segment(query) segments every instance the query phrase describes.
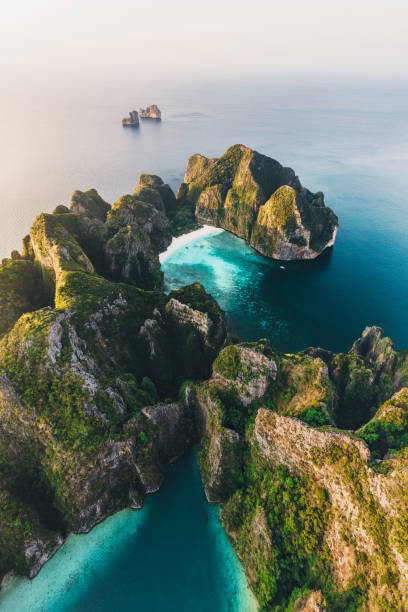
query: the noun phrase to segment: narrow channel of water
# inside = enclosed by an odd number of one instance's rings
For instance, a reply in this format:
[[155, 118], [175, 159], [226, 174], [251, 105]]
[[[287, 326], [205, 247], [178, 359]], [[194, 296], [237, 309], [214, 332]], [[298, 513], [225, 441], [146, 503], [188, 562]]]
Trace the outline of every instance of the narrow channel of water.
[[165, 483], [158, 493], [149, 497], [142, 511], [125, 510], [116, 514], [94, 528], [89, 534], [72, 536], [32, 581], [20, 578], [12, 580], [0, 593], [0, 608], [2, 612], [108, 612], [113, 610], [143, 612], [250, 612], [255, 612], [257, 607], [240, 564], [219, 521], [219, 508], [207, 504], [199, 475], [196, 452], [191, 452], [171, 467]]

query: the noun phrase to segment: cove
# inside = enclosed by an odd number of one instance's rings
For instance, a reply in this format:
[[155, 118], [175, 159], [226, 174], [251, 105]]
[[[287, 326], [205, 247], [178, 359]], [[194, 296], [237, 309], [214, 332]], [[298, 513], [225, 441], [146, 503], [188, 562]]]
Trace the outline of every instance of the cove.
[[64, 545], [32, 581], [20, 578], [12, 579], [0, 593], [1, 612], [97, 612], [124, 610], [159, 612], [208, 612], [256, 612], [257, 606], [249, 588], [242, 568], [219, 520], [219, 509], [206, 501], [200, 479], [196, 452], [192, 451], [171, 466], [164, 484], [159, 492], [147, 498], [145, 506], [140, 510], [125, 510], [114, 515], [95, 527], [89, 534], [70, 536]]
[[[407, 299], [408, 271], [405, 236], [395, 233], [392, 241], [380, 222], [381, 210], [373, 200], [371, 215], [373, 222], [369, 227], [364, 226], [357, 211], [349, 218], [347, 211], [337, 206], [336, 210], [340, 217], [340, 228], [335, 247], [326, 251], [317, 259], [304, 262], [279, 262], [268, 259], [258, 254], [242, 240], [228, 232], [205, 236], [182, 246], [163, 262], [166, 292], [176, 289], [199, 280], [224, 310], [233, 332], [246, 342], [266, 337], [276, 349], [290, 353], [312, 346], [318, 346], [337, 352], [349, 350], [354, 340], [360, 336], [366, 325], [380, 325], [401, 349], [408, 345], [408, 303]], [[406, 224], [402, 207], [397, 209], [395, 219], [402, 227]], [[360, 236], [365, 233], [365, 239], [358, 238], [360, 224]]]

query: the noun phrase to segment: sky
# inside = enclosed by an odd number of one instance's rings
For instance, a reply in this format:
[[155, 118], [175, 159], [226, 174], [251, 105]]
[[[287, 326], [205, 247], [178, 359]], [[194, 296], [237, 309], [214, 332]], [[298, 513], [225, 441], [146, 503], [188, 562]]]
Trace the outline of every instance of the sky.
[[190, 77], [255, 74], [324, 74], [328, 75], [406, 78], [408, 71], [408, 5], [405, 0], [174, 0], [23, 0], [2, 0], [0, 15], [0, 69], [3, 76], [50, 78], [71, 74], [126, 73], [133, 76], [174, 77], [181, 75]]

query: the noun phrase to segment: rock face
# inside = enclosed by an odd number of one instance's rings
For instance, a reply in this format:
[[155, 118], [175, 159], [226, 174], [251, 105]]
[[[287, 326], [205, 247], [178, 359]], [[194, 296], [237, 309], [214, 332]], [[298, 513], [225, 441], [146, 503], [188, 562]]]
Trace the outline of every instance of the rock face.
[[23, 313], [40, 308], [48, 304], [48, 296], [42, 285], [42, 279], [40, 267], [30, 259], [22, 259], [17, 260], [7, 259], [0, 267], [0, 336], [10, 330], [16, 321]]
[[233, 145], [220, 159], [209, 159], [197, 154], [189, 158], [183, 184], [179, 193], [180, 202], [188, 200], [196, 207], [196, 215], [199, 222], [223, 228], [246, 240], [250, 245], [265, 256], [280, 260], [312, 259], [334, 244], [338, 227], [338, 219], [331, 209], [324, 205], [324, 195], [320, 192], [314, 194], [303, 187], [292, 169], [283, 167], [276, 161], [242, 145]]
[[58, 207], [52, 215], [44, 214], [39, 216], [32, 227], [30, 246], [37, 265], [41, 264], [43, 276], [48, 276], [47, 295], [52, 293], [56, 278], [63, 270], [82, 269], [91, 272], [96, 271], [110, 280], [127, 282], [148, 290], [161, 289], [163, 281], [158, 254], [167, 248], [172, 239], [171, 223], [166, 213], [172, 206], [175, 197], [170, 188], [163, 184], [135, 195], [123, 195], [111, 206], [104, 201], [93, 188], [85, 192], [75, 191], [72, 197], [70, 208]]
[[150, 289], [160, 288], [162, 283], [158, 253], [166, 249], [171, 241], [171, 234], [169, 222], [166, 216], [149, 203], [138, 200], [136, 196], [124, 195], [113, 204], [108, 216], [106, 224], [109, 237], [105, 245], [106, 263], [109, 275], [113, 280], [123, 280]]
[[[191, 389], [189, 396], [201, 435], [200, 468], [207, 497], [211, 502], [223, 503], [222, 521], [242, 562], [261, 607], [266, 610], [405, 610], [408, 605], [408, 545], [406, 531], [408, 522], [407, 469], [408, 437], [408, 357], [406, 351], [398, 352], [380, 328], [367, 328], [346, 356], [314, 348], [292, 356], [278, 353], [265, 341], [227, 346], [220, 352], [213, 365], [213, 377]], [[348, 418], [363, 426], [353, 431], [338, 428]]]
[[168, 184], [163, 182], [161, 178], [155, 175], [143, 174], [139, 178], [139, 183], [134, 190], [134, 196], [139, 200], [145, 201], [156, 206], [157, 209], [166, 214], [170, 220], [176, 211], [177, 205], [176, 197]]
[[145, 109], [141, 108], [139, 110], [139, 115], [141, 119], [161, 120], [161, 112], [158, 107], [158, 106], [154, 104], [149, 106]]
[[[152, 289], [162, 284], [157, 254], [171, 241], [168, 217], [153, 204], [128, 194], [109, 207], [94, 190], [74, 193], [70, 209], [58, 206], [54, 214], [42, 214], [34, 221], [29, 238], [24, 240], [23, 255], [15, 254], [0, 267], [2, 329], [0, 343], [0, 578], [11, 570], [32, 578], [71, 532], [85, 532], [114, 511], [127, 507], [141, 507], [146, 494], [156, 491], [162, 483], [167, 465], [188, 449], [196, 434], [191, 404], [179, 400], [179, 388], [187, 378], [202, 379], [209, 373], [214, 358], [227, 339], [227, 329], [224, 314], [217, 304], [198, 283], [168, 295]], [[172, 197], [158, 177], [143, 180], [161, 191], [165, 208]]]
[[[110, 205], [101, 198], [95, 189], [89, 189], [88, 191], [84, 192], [78, 190], [74, 192], [71, 198], [70, 209], [73, 213], [92, 219], [97, 219], [103, 223], [106, 221], [107, 215], [110, 210]], [[69, 212], [69, 210], [65, 208], [65, 210], [61, 210], [62, 207], [57, 207], [54, 214]]]
[[135, 111], [130, 111], [129, 116], [130, 117], [124, 118], [122, 120], [122, 125], [125, 126], [135, 127], [139, 127], [139, 115], [138, 111], [133, 110]]

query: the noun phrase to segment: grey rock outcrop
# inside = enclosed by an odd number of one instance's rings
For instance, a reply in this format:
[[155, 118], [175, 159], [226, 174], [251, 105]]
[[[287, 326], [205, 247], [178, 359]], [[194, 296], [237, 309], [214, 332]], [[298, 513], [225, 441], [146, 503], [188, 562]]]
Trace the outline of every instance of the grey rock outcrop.
[[153, 104], [144, 109], [145, 108], [140, 108], [139, 111], [139, 115], [141, 119], [161, 120], [161, 112], [158, 107], [157, 105]]
[[123, 118], [122, 121], [122, 125], [125, 126], [134, 127], [138, 127], [139, 125], [139, 116], [138, 111], [134, 110], [129, 112], [129, 117]]
[[156, 175], [142, 174], [140, 176], [139, 183], [134, 190], [134, 195], [137, 199], [148, 202], [153, 205], [159, 210], [164, 213], [170, 218], [173, 216], [177, 208], [177, 202], [174, 193], [168, 184], [163, 182], [161, 178]]
[[[104, 201], [95, 189], [90, 189], [84, 192], [78, 190], [74, 191], [71, 198], [70, 207], [71, 212], [83, 216], [97, 219], [102, 222], [105, 222], [108, 213], [111, 207], [106, 201]], [[57, 213], [66, 213], [67, 211], [63, 208], [58, 207], [54, 212]]]
[[107, 267], [112, 278], [116, 280], [122, 280], [149, 289], [162, 288], [162, 276], [158, 254], [167, 248], [172, 239], [169, 222], [166, 216], [152, 205], [142, 201], [131, 195], [124, 195], [113, 204], [107, 220], [107, 226], [111, 235], [105, 246]]

